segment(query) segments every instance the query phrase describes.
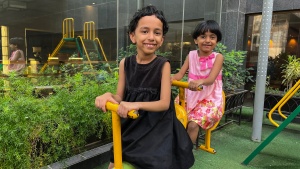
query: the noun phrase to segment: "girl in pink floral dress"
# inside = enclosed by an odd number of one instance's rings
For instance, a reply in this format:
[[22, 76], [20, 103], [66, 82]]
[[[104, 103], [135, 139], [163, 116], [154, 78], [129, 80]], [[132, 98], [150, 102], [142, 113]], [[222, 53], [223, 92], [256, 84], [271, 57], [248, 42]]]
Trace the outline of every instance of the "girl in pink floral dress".
[[9, 59], [10, 60], [10, 64], [8, 68], [10, 73], [14, 71], [20, 73], [22, 73], [22, 71], [25, 67], [25, 62], [26, 64], [24, 53], [21, 49], [24, 47], [24, 42], [23, 38], [15, 37], [10, 39], [9, 44], [11, 51], [11, 55]]
[[[197, 142], [196, 141], [199, 130], [199, 126], [204, 129], [209, 129], [222, 118], [222, 105], [223, 101], [222, 96], [222, 67], [224, 58], [223, 55], [212, 51], [220, 40], [221, 40], [222, 36], [218, 23], [212, 20], [207, 20], [197, 25], [193, 33], [193, 38], [195, 43], [199, 49], [197, 50], [190, 51], [184, 63], [179, 72], [172, 77], [172, 80], [181, 80], [188, 70], [188, 74], [189, 90], [186, 90], [186, 97], [188, 118], [189, 122], [187, 127], [187, 131], [193, 143]], [[198, 86], [203, 86], [203, 91], [197, 91]]]

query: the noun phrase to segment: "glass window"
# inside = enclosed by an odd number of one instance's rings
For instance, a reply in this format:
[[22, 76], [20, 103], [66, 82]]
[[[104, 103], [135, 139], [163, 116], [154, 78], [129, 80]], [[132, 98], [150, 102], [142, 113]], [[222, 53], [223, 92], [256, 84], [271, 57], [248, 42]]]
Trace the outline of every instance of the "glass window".
[[[272, 18], [272, 22], [269, 46], [268, 73], [267, 71], [268, 81], [270, 87], [277, 88], [282, 90], [285, 88], [282, 84], [282, 76], [281, 72], [282, 70], [281, 65], [285, 63], [288, 55], [296, 55], [299, 59], [300, 55], [300, 44], [299, 46], [300, 33], [299, 29], [300, 25], [300, 11], [293, 11], [295, 12], [281, 13], [274, 13]], [[260, 34], [262, 15], [248, 15], [247, 40], [246, 46], [247, 52], [247, 68], [252, 67], [253, 69], [251, 72], [254, 77], [256, 77], [256, 67], [258, 59], [259, 46], [260, 40]], [[252, 86], [253, 84], [248, 83], [248, 86]]]
[[[192, 37], [192, 33], [197, 24], [201, 21], [199, 20], [195, 20], [193, 21], [185, 21], [184, 23], [183, 36], [183, 42], [182, 39], [182, 22], [170, 23], [169, 24], [169, 28], [170, 28], [165, 39], [164, 44], [161, 48], [162, 53], [163, 52], [171, 52], [171, 55], [169, 59], [171, 60], [172, 71], [174, 71], [179, 68], [180, 68], [189, 52], [189, 51], [197, 49], [196, 48], [196, 46]], [[182, 45], [181, 43], [182, 40]]]

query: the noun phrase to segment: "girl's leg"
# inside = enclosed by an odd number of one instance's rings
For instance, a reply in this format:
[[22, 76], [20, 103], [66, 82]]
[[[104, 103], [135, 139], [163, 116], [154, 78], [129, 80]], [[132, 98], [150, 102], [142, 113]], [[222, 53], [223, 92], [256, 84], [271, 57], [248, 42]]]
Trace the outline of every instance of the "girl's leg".
[[111, 161], [108, 167], [108, 169], [113, 169], [114, 167], [114, 163], [111, 163]]
[[188, 124], [187, 129], [187, 133], [188, 133], [193, 144], [197, 143], [196, 142], [196, 140], [198, 136], [199, 128], [198, 124], [192, 121], [191, 120]]

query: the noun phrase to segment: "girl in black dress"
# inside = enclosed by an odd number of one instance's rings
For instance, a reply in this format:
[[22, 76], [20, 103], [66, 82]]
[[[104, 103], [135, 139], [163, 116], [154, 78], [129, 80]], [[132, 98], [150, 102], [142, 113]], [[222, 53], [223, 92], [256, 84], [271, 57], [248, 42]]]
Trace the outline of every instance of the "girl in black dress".
[[[167, 22], [162, 12], [158, 10], [153, 6], [147, 6], [135, 13], [129, 25], [129, 35], [131, 40], [137, 47], [137, 54], [121, 60], [119, 68], [119, 80], [116, 94], [106, 93], [96, 98], [95, 103], [96, 107], [106, 112], [105, 105], [107, 101], [119, 104], [117, 113], [122, 119], [122, 125], [121, 129], [122, 135], [122, 158], [137, 168], [146, 169], [188, 169], [194, 164], [194, 157], [192, 152], [193, 146], [189, 137], [185, 129], [176, 117], [174, 102], [171, 98], [171, 89], [170, 76], [171, 70], [169, 60], [163, 57], [155, 55], [155, 51], [163, 44], [164, 37], [168, 30]], [[127, 119], [127, 113], [131, 110], [135, 110], [139, 112], [139, 116], [136, 120], [131, 119]], [[113, 168], [113, 154], [108, 169]]]

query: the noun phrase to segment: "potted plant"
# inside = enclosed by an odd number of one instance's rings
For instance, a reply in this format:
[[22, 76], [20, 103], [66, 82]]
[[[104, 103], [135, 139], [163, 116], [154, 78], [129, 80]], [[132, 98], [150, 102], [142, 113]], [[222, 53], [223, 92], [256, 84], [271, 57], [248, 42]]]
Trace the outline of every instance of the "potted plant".
[[287, 63], [282, 65], [283, 70], [282, 71], [283, 75], [282, 77], [284, 78], [282, 82], [283, 84], [287, 85], [287, 90], [289, 90], [298, 79], [299, 81], [300, 75], [300, 58], [298, 58], [294, 55], [288, 55], [288, 58]]

